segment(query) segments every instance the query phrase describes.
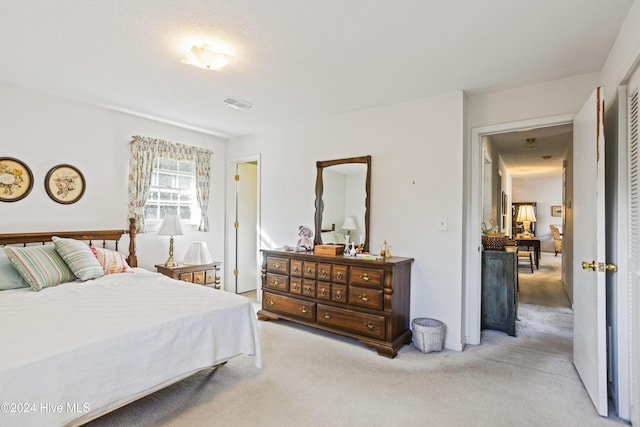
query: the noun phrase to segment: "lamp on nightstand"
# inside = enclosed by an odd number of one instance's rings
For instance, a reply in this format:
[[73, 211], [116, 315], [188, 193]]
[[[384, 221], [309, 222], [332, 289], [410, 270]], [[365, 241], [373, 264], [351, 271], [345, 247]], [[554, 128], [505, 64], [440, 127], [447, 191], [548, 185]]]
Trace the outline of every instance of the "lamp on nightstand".
[[169, 259], [163, 264], [167, 267], [174, 267], [178, 265], [175, 261], [173, 256], [174, 252], [173, 241], [173, 236], [178, 235], [184, 235], [181, 226], [180, 221], [178, 216], [174, 214], [167, 214], [164, 219], [162, 224], [158, 232], [158, 235], [170, 235], [169, 255]]
[[524, 228], [524, 237], [531, 238], [530, 227], [531, 222], [536, 222], [537, 220], [532, 205], [521, 205], [518, 211], [516, 221], [519, 222], [523, 222]]
[[213, 262], [213, 261], [207, 247], [207, 242], [193, 242], [188, 249], [183, 262], [186, 265], [200, 265], [209, 264]]
[[347, 236], [345, 236], [345, 243], [348, 245], [350, 242], [350, 234], [351, 230], [355, 230], [358, 228], [357, 227], [353, 218], [351, 217], [347, 217], [344, 222], [341, 228], [347, 231]]

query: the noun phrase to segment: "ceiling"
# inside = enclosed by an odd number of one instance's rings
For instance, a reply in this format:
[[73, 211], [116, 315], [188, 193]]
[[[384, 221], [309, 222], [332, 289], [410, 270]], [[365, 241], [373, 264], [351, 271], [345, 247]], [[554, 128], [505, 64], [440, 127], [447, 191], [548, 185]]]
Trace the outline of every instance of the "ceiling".
[[[486, 0], [437, 1], [433, 0], [102, 0], [26, 0], [0, 2], [0, 53], [0, 80], [83, 102], [156, 119], [225, 137], [241, 136], [328, 117], [461, 90], [473, 93], [531, 84], [600, 70], [633, 0], [564, 0], [560, 1]], [[224, 42], [232, 48], [236, 59], [222, 71], [206, 71], [180, 62], [191, 44], [204, 41]], [[250, 111], [235, 111], [220, 101], [230, 95], [254, 104]]]
[[[545, 127], [491, 135], [487, 137], [492, 148], [501, 156], [506, 168], [514, 178], [547, 177], [551, 176], [560, 177], [563, 169], [563, 161], [566, 157], [568, 149], [572, 143], [573, 131], [573, 124]], [[526, 143], [527, 139], [535, 139], [535, 146], [527, 147]]]

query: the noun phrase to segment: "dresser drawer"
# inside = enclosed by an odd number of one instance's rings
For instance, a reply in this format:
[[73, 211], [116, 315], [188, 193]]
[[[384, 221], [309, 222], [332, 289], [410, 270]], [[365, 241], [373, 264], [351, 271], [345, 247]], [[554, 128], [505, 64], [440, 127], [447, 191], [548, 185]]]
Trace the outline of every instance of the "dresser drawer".
[[331, 285], [329, 282], [317, 281], [316, 284], [316, 298], [329, 301], [331, 300]]
[[331, 301], [346, 304], [348, 300], [347, 299], [347, 286], [345, 285], [333, 283], [331, 289]]
[[316, 303], [304, 301], [295, 298], [272, 294], [265, 292], [263, 299], [263, 309], [277, 313], [298, 317], [310, 321], [315, 321], [315, 317]]
[[294, 276], [302, 276], [303, 262], [300, 260], [291, 260], [290, 263], [290, 267], [291, 275]]
[[303, 264], [303, 277], [308, 278], [316, 278], [316, 270], [317, 266], [316, 262], [304, 261]]
[[318, 263], [317, 274], [317, 280], [328, 281], [326, 282], [331, 281], [331, 275], [332, 265], [327, 263]]
[[205, 273], [205, 284], [209, 284], [216, 283], [216, 271], [214, 270], [206, 270]]
[[289, 292], [289, 277], [287, 276], [277, 274], [267, 273], [266, 278], [265, 287], [278, 290], [285, 292]]
[[203, 271], [199, 271], [201, 272], [193, 272], [193, 283], [202, 285], [203, 284], [205, 283], [205, 272]]
[[316, 295], [316, 282], [315, 280], [303, 279], [302, 286], [302, 295], [309, 297], [315, 297]]
[[267, 271], [270, 272], [277, 273], [285, 275], [289, 275], [289, 259], [269, 256], [267, 259]]
[[382, 286], [383, 270], [379, 269], [367, 268], [355, 267], [351, 267], [351, 275], [350, 284], [355, 284], [361, 286], [381, 288]]
[[347, 284], [348, 276], [348, 266], [344, 265], [333, 265], [332, 273], [331, 275], [333, 284], [334, 283]]
[[190, 272], [186, 272], [188, 273], [180, 273], [179, 278], [179, 280], [189, 282], [193, 282], [193, 274]]
[[377, 310], [381, 310], [383, 307], [383, 291], [353, 286], [349, 286], [349, 294], [348, 301], [350, 305], [366, 308]]
[[303, 279], [300, 277], [296, 277], [292, 276], [291, 275], [290, 280], [289, 292], [293, 294], [301, 295], [302, 293], [302, 285]]
[[372, 315], [333, 307], [321, 304], [318, 304], [317, 309], [318, 310], [317, 323], [325, 326], [379, 339], [385, 339], [385, 316]]

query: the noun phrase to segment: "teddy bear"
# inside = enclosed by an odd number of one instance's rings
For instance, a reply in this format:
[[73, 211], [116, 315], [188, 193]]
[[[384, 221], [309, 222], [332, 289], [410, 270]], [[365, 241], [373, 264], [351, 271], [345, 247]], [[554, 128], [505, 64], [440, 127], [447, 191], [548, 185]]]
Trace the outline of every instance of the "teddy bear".
[[309, 226], [299, 226], [298, 234], [300, 238], [298, 240], [295, 246], [284, 245], [284, 249], [288, 251], [302, 252], [309, 251], [313, 250], [313, 246], [314, 244], [312, 239], [313, 233]]

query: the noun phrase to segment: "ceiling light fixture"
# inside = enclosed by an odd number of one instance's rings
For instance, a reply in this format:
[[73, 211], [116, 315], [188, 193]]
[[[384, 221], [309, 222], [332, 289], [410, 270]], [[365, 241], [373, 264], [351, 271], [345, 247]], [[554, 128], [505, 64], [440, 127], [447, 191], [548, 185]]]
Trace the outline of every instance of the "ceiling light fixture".
[[199, 45], [193, 45], [182, 61], [184, 63], [196, 66], [203, 69], [219, 71], [231, 61], [233, 57], [230, 55], [214, 49], [209, 44], [203, 44]]
[[527, 138], [525, 143], [525, 147], [527, 150], [531, 150], [535, 148], [537, 146], [536, 139], [537, 138]]
[[250, 110], [248, 109], [252, 108], [252, 104], [246, 101], [241, 100], [237, 98], [232, 97], [228, 97], [222, 100], [222, 102], [226, 104], [230, 107], [238, 110], [245, 111]]

